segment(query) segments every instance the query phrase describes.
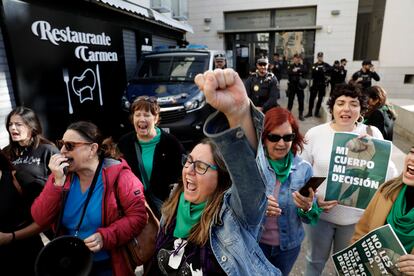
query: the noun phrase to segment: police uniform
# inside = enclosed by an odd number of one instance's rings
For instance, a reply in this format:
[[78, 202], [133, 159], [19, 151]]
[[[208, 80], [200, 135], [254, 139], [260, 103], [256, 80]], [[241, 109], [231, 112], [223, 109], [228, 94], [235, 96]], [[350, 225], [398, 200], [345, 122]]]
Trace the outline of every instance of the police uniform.
[[299, 119], [303, 121], [304, 99], [304, 88], [301, 83], [301, 79], [303, 80], [303, 75], [306, 74], [306, 69], [304, 65], [299, 63], [297, 64], [293, 63], [288, 66], [288, 81], [289, 79], [288, 88], [288, 110], [291, 111], [294, 101], [295, 95], [297, 95], [299, 108]]
[[379, 81], [380, 79], [379, 75], [375, 72], [369, 71], [369, 70], [365, 72], [362, 69], [354, 73], [352, 77], [353, 81], [355, 81], [359, 78], [361, 78], [363, 79], [359, 82], [357, 83], [361, 84], [364, 90], [372, 86], [372, 79], [376, 80], [374, 81]]
[[341, 84], [345, 83], [346, 75], [347, 75], [347, 71], [344, 66], [340, 65], [341, 66], [333, 66], [331, 72], [331, 77], [330, 81], [331, 89], [331, 93], [337, 84]]
[[277, 101], [280, 97], [278, 81], [272, 72], [267, 72], [264, 76], [260, 76], [258, 72], [256, 71], [249, 76], [245, 82], [245, 85], [248, 96], [252, 101], [255, 106], [263, 108], [262, 109], [264, 113], [269, 109], [278, 105]]
[[315, 109], [315, 116], [319, 117], [319, 111], [324, 97], [326, 92], [327, 81], [331, 70], [331, 66], [323, 61], [321, 62], [317, 62], [313, 64], [312, 69], [312, 86], [310, 89], [310, 96], [309, 101], [308, 112], [307, 117], [311, 117], [316, 97], [319, 97]]

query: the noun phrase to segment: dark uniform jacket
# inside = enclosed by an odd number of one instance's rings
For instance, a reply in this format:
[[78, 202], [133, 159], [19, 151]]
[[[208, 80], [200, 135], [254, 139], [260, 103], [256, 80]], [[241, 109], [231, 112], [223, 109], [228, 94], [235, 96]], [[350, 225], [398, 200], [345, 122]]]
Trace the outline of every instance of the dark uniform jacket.
[[324, 62], [318, 63], [320, 62], [317, 62], [313, 64], [312, 69], [312, 73], [313, 85], [321, 86], [322, 85], [326, 85], [327, 83], [328, 76], [330, 75], [331, 67], [330, 65]]
[[264, 77], [260, 76], [257, 72], [253, 72], [248, 78], [245, 82], [246, 91], [249, 97], [252, 101], [254, 105], [258, 107], [262, 107], [264, 112], [269, 109], [273, 107], [278, 106], [277, 99], [281, 98], [278, 85], [278, 81], [273, 73], [268, 72]]
[[345, 82], [347, 71], [343, 66], [339, 66], [337, 67], [333, 66], [331, 70], [331, 85], [334, 87], [336, 84], [345, 83]]
[[362, 78], [362, 81], [358, 82], [362, 85], [363, 88], [367, 88], [372, 86], [372, 79], [376, 80], [374, 81], [379, 81], [380, 79], [379, 75], [375, 72], [370, 71], [364, 72], [363, 73], [362, 69], [353, 74], [352, 78], [355, 82], [358, 78]]
[[393, 132], [394, 120], [395, 120], [391, 114], [387, 106], [383, 106], [366, 115], [365, 114], [365, 119], [364, 123], [368, 125], [371, 125], [377, 127], [380, 131], [385, 139], [391, 141], [393, 140]]

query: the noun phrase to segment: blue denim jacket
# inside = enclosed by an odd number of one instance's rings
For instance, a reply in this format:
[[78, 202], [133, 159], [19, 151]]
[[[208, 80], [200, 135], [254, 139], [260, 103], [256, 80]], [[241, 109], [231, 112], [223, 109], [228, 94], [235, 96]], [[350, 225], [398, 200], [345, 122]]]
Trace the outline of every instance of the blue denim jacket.
[[252, 115], [259, 145], [257, 153], [252, 149], [241, 128], [226, 129], [227, 121], [222, 113], [214, 113], [207, 121], [204, 128], [205, 134], [214, 140], [219, 147], [231, 176], [232, 182], [231, 188], [225, 193], [222, 207], [218, 215], [212, 222], [210, 229], [210, 242], [213, 253], [223, 270], [229, 275], [281, 275], [280, 271], [269, 262], [263, 253], [258, 244], [267, 203], [266, 191], [275, 184], [267, 181], [265, 175], [272, 173], [267, 166], [267, 161], [260, 141], [263, 128], [263, 114], [256, 109], [251, 108]]
[[[300, 245], [304, 238], [304, 230], [301, 222], [309, 223], [308, 218], [302, 218], [298, 215], [296, 206], [293, 200], [292, 193], [298, 190], [312, 177], [313, 173], [311, 165], [297, 155], [294, 158], [290, 173], [288, 179], [281, 183], [278, 199], [279, 206], [282, 210], [282, 215], [278, 217], [278, 221], [280, 244], [280, 250], [290, 250]], [[269, 163], [268, 167], [272, 172], [270, 183], [277, 183], [276, 182], [276, 176]], [[275, 185], [273, 184], [267, 192], [268, 195], [273, 195], [273, 192]]]

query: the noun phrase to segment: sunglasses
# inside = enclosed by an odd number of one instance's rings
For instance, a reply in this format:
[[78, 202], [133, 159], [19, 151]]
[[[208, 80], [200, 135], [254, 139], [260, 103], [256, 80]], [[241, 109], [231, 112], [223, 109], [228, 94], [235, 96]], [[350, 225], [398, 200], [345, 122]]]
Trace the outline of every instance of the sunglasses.
[[135, 99], [136, 102], [141, 101], [145, 101], [151, 103], [157, 103], [157, 97], [151, 96], [140, 96]]
[[267, 66], [267, 63], [258, 63], [259, 66]]
[[77, 146], [84, 145], [89, 145], [94, 143], [92, 142], [76, 142], [70, 141], [58, 140], [56, 143], [57, 147], [60, 149], [64, 146], [67, 151], [73, 151]]
[[271, 142], [279, 142], [281, 138], [285, 142], [289, 142], [293, 141], [295, 137], [295, 133], [289, 134], [284, 135], [282, 136], [275, 134], [270, 133], [267, 135], [267, 139]]
[[187, 168], [192, 165], [193, 165], [193, 171], [194, 169], [196, 173], [200, 175], [204, 175], [210, 167], [213, 170], [217, 170], [217, 166], [209, 164], [205, 162], [197, 160], [195, 161], [193, 161], [192, 157], [189, 155], [182, 154], [182, 165], [186, 168]]

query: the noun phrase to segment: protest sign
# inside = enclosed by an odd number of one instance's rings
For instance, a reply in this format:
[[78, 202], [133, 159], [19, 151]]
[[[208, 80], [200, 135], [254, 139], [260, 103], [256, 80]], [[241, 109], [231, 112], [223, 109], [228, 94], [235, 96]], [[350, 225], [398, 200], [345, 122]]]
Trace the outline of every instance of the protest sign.
[[373, 196], [381, 184], [385, 181], [388, 165], [390, 159], [392, 146], [391, 142], [370, 137], [358, 138], [358, 135], [351, 133], [335, 132], [328, 173], [327, 186], [325, 200], [338, 200], [339, 204], [353, 207], [361, 209], [365, 209]]
[[388, 224], [373, 230], [367, 234], [350, 246], [332, 255], [331, 257], [338, 275], [342, 276], [355, 275], [369, 276], [372, 275], [403, 275], [395, 266], [400, 256], [407, 254], [402, 244], [401, 244], [391, 226]]

